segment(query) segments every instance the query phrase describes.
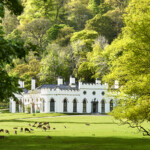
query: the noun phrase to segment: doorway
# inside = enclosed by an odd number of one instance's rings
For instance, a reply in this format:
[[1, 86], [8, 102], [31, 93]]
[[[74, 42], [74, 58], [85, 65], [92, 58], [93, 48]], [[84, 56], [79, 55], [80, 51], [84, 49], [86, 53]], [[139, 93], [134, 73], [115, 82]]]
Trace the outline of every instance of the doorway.
[[94, 102], [96, 101], [92, 102], [92, 113], [98, 113], [98, 102]]

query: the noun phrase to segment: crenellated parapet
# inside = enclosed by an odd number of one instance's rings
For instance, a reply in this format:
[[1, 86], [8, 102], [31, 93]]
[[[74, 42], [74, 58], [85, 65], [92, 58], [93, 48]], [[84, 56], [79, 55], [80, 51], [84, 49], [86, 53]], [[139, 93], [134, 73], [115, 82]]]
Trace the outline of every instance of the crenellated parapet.
[[85, 83], [79, 82], [79, 89], [98, 89], [107, 90], [108, 88], [108, 84], [107, 83], [103, 84], [99, 83]]
[[70, 95], [74, 95], [77, 94], [78, 95], [79, 94], [79, 90], [75, 89], [77, 90], [73, 89], [52, 89], [48, 88], [45, 88], [41, 89], [41, 94], [45, 94], [56, 95], [61, 95], [59, 94], [65, 95], [63, 94], [68, 95], [66, 94]]

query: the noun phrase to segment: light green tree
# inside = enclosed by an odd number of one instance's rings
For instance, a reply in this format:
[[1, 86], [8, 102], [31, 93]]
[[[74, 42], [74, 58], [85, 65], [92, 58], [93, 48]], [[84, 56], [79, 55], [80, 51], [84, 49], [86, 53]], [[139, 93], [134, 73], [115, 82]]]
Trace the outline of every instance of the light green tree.
[[149, 85], [150, 83], [150, 72], [149, 68], [150, 64], [149, 57], [150, 59], [150, 51], [149, 53], [150, 45], [150, 8], [149, 10], [150, 5], [150, 1], [141, 0], [141, 1], [136, 0], [132, 0], [126, 10], [126, 14], [124, 16], [125, 27], [122, 30], [122, 34], [115, 40], [113, 42], [110, 46], [108, 46], [104, 52], [105, 58], [107, 59], [110, 69], [109, 75], [105, 76], [105, 80], [111, 85], [113, 84], [114, 80], [119, 80], [120, 84], [118, 99], [119, 99], [118, 105], [112, 114], [115, 118], [120, 120], [124, 124], [128, 124], [134, 128], [138, 128], [138, 130], [143, 132], [143, 135], [150, 135], [149, 130], [142, 125], [143, 121], [150, 121], [150, 108], [149, 110], [150, 102], [150, 97], [149, 93], [150, 89]]

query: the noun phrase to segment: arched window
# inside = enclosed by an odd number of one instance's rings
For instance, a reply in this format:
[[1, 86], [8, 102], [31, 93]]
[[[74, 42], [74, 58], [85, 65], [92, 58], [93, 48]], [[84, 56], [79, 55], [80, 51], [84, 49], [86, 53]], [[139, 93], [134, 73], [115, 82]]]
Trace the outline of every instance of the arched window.
[[105, 113], [105, 101], [104, 98], [101, 102], [101, 113]]
[[77, 112], [77, 102], [75, 98], [73, 101], [73, 112]]
[[64, 99], [63, 104], [63, 112], [67, 112], [67, 101], [68, 100]]
[[111, 98], [110, 103], [110, 111], [114, 110], [113, 109], [113, 100]]
[[86, 113], [86, 99], [84, 99], [83, 102], [83, 112]]
[[54, 112], [55, 110], [55, 103], [54, 99], [51, 99], [50, 102], [50, 112]]

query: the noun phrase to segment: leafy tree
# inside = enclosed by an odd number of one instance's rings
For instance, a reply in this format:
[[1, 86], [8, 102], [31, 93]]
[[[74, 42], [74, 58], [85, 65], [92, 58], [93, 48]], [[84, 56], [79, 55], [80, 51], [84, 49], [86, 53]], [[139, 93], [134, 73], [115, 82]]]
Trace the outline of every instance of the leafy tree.
[[[1, 88], [0, 93], [0, 101], [5, 100], [3, 99], [7, 100], [11, 97], [15, 97], [13, 93], [18, 91], [18, 82], [17, 84], [18, 79], [14, 77], [10, 77], [4, 68], [5, 68], [6, 63], [12, 64], [12, 58], [19, 57], [19, 58], [23, 57], [26, 53], [26, 52], [23, 47], [23, 45], [22, 43], [18, 43], [14, 41], [10, 41], [10, 40], [4, 38], [4, 33], [1, 25], [0, 27], [0, 78], [1, 76], [0, 84]], [[17, 15], [18, 15], [22, 12], [23, 8], [20, 3], [20, 1], [16, 0], [1, 0], [0, 3], [0, 17], [3, 18], [4, 16], [4, 6], [8, 8], [11, 12]], [[1, 19], [0, 22], [2, 22]]]
[[6, 35], [10, 33], [18, 26], [19, 22], [16, 15], [15, 15], [11, 13], [10, 12], [6, 7], [5, 9], [5, 15], [3, 19], [2, 20], [2, 25], [4, 29], [4, 31]]
[[93, 18], [87, 21], [86, 28], [88, 30], [93, 30], [97, 32], [98, 32], [98, 34], [103, 36], [107, 39], [110, 44], [111, 42], [114, 38], [115, 38], [117, 34], [114, 27], [115, 23], [111, 18], [107, 16], [103, 16], [99, 14], [97, 15]]
[[89, 0], [88, 8], [91, 10], [93, 15], [97, 14], [99, 11], [98, 6], [95, 0]]
[[99, 9], [99, 13], [102, 15], [109, 11], [110, 10], [112, 10], [113, 9], [111, 5], [107, 3], [101, 3], [98, 8]]
[[123, 13], [117, 8], [113, 10], [109, 10], [106, 14], [105, 12], [105, 16], [108, 16], [110, 19], [111, 17], [111, 19], [114, 23], [113, 27], [115, 32], [116, 32], [116, 35], [120, 35], [118, 34], [121, 33], [121, 30], [124, 25], [122, 16], [123, 16], [124, 13]]
[[119, 8], [122, 13], [128, 5], [128, 4], [130, 0], [105, 0], [105, 2], [115, 7]]
[[92, 51], [87, 53], [87, 58], [89, 69], [90, 67], [93, 71], [94, 70], [92, 75], [91, 78], [100, 78], [102, 81], [102, 77], [107, 74], [107, 73], [109, 70], [108, 66], [107, 62], [108, 63], [106, 59], [103, 54], [103, 50], [105, 46], [106, 46], [108, 42], [106, 41], [104, 37], [99, 37], [95, 42], [93, 45], [93, 49]]
[[89, 66], [89, 63], [85, 61], [81, 63], [78, 69], [78, 78], [82, 79], [82, 81], [88, 82], [86, 81], [90, 82], [94, 82], [94, 79], [92, 77], [94, 73], [95, 75], [95, 72], [94, 67]]
[[66, 26], [64, 25], [66, 24], [61, 24], [57, 25], [59, 24], [54, 24], [52, 27], [47, 30], [47, 37], [48, 41], [52, 41], [57, 39], [58, 35], [58, 34], [60, 30], [61, 29]]
[[81, 30], [83, 31], [76, 32], [72, 35], [71, 40], [72, 44], [75, 45], [73, 44], [79, 41], [80, 41], [80, 45], [78, 46], [81, 46], [83, 48], [81, 54], [82, 55], [84, 56], [86, 54], [84, 53], [92, 50], [92, 45], [94, 41], [98, 36], [97, 32], [92, 30]]
[[150, 101], [150, 97], [149, 93], [150, 89], [149, 85], [150, 83], [150, 72], [149, 68], [150, 64], [149, 57], [150, 59], [150, 51], [149, 53], [150, 45], [149, 39], [150, 37], [150, 11], [149, 7], [150, 5], [150, 1], [141, 0], [141, 1], [136, 0], [132, 0], [127, 8], [126, 13], [124, 16], [125, 27], [123, 28], [122, 33], [111, 45], [107, 47], [104, 53], [108, 61], [110, 69], [109, 75], [105, 76], [105, 80], [111, 84], [115, 80], [120, 81], [120, 85], [118, 98], [119, 100], [117, 108], [113, 112], [112, 114], [115, 118], [120, 120], [122, 124], [127, 124], [131, 127], [138, 128], [138, 130], [143, 132], [143, 135], [150, 135], [149, 130], [145, 128], [142, 123], [145, 121], [150, 121], [150, 112], [149, 107]]
[[86, 21], [91, 18], [92, 18], [92, 16], [90, 10], [79, 0], [73, 0], [66, 5], [66, 9], [68, 14], [68, 21], [71, 21], [67, 23], [70, 24], [68, 25], [74, 27], [74, 29], [79, 31], [80, 30], [84, 29]]
[[23, 34], [22, 36], [27, 39], [26, 40], [27, 43], [30, 42], [35, 45], [42, 49], [42, 50], [46, 48], [47, 43], [46, 38], [46, 32], [51, 26], [51, 22], [49, 20], [45, 19], [36, 19], [32, 21], [24, 26], [23, 30]]
[[57, 43], [61, 46], [67, 46], [70, 42], [70, 41], [72, 34], [76, 31], [71, 27], [64, 26], [64, 27], [59, 30], [58, 36], [56, 40]]
[[25, 3], [25, 7], [24, 12], [19, 18], [21, 22], [22, 25], [26, 24], [27, 23], [28, 23], [34, 19], [42, 18], [49, 19], [52, 23], [56, 23], [60, 21], [60, 16], [62, 16], [64, 12], [63, 13], [63, 8], [64, 4], [68, 1], [66, 0], [26, 0], [28, 1], [24, 2]]
[[[14, 60], [15, 67], [9, 70], [9, 74], [12, 76], [16, 76], [23, 80], [24, 80], [25, 84], [25, 88], [30, 89], [31, 89], [31, 78], [34, 77], [36, 78], [36, 84], [38, 87], [39, 83], [39, 75], [38, 77], [40, 70], [40, 61], [36, 59], [36, 57], [32, 54], [30, 52], [30, 56], [28, 56], [27, 60], [26, 58], [27, 62], [25, 62], [22, 60], [17, 60], [19, 59]], [[7, 69], [9, 69], [8, 67]]]
[[[83, 30], [79, 32], [75, 32], [72, 37], [71, 39], [73, 50], [73, 56], [76, 64], [76, 68], [74, 69], [74, 73], [76, 76], [78, 81], [79, 77], [79, 69], [78, 71], [79, 67], [81, 71], [81, 68], [83, 68], [83, 66], [86, 66], [84, 62], [86, 62], [87, 56], [86, 57], [87, 52], [93, 51], [92, 50], [92, 44], [93, 44], [95, 39], [96, 39], [98, 35], [97, 32], [90, 30]], [[80, 67], [81, 66], [79, 65], [84, 64]], [[81, 73], [80, 74], [81, 76]], [[83, 79], [83, 76], [82, 77]], [[85, 77], [84, 78], [85, 80]]]
[[69, 64], [67, 60], [68, 60], [67, 56], [69, 55], [63, 51], [61, 51], [59, 45], [53, 44], [50, 45], [48, 45], [47, 50], [48, 51], [46, 56], [41, 60], [41, 66], [40, 77], [40, 81], [44, 84], [55, 84], [57, 82], [57, 78], [58, 76], [62, 76], [67, 82], [70, 75], [70, 68]]

